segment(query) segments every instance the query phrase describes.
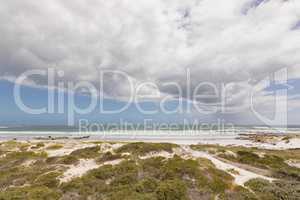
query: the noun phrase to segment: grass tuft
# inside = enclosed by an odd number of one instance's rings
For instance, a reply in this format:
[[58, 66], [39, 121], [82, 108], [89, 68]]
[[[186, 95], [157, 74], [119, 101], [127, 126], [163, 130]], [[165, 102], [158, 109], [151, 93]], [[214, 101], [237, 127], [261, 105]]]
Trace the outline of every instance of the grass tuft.
[[175, 144], [165, 143], [148, 143], [138, 142], [136, 143], [131, 143], [123, 145], [123, 146], [116, 150], [117, 153], [131, 153], [135, 155], [144, 155], [151, 152], [168, 151], [166, 152], [172, 153], [174, 148], [178, 147], [179, 146]]

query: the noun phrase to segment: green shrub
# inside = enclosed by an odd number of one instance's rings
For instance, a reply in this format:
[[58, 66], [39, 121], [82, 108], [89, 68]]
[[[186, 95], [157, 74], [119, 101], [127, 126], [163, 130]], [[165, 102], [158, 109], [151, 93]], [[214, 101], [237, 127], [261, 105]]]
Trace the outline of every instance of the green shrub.
[[97, 179], [94, 177], [89, 176], [85, 175], [85, 176], [77, 178], [74, 179], [69, 182], [63, 183], [59, 187], [63, 194], [67, 196], [69, 195], [67, 194], [72, 194], [78, 196], [81, 200], [89, 199], [88, 197], [92, 195], [92, 196], [96, 194], [97, 198], [94, 199], [103, 199], [98, 196], [104, 194], [105, 194], [109, 188], [108, 187], [103, 180]]
[[46, 159], [46, 163], [51, 164], [60, 164], [69, 165], [76, 164], [80, 161], [79, 160], [76, 156], [72, 155], [64, 155], [66, 156], [58, 157], [50, 157]]
[[130, 143], [123, 146], [116, 150], [118, 151], [115, 152], [119, 153], [123, 153], [127, 152], [131, 153], [135, 155], [144, 155], [151, 152], [166, 151], [170, 153], [172, 153], [174, 148], [179, 146], [175, 144], [165, 143], [147, 143], [139, 142], [137, 143]]
[[178, 156], [176, 156], [172, 159], [168, 159], [162, 167], [162, 174], [161, 174], [163, 179], [168, 179], [181, 178], [186, 175], [190, 177], [196, 177], [198, 170], [198, 162], [194, 160], [185, 160]]
[[45, 149], [50, 150], [56, 150], [60, 149], [64, 147], [62, 144], [54, 144], [49, 146]]
[[227, 192], [221, 194], [219, 197], [220, 200], [258, 200], [258, 199], [255, 194], [251, 192], [245, 188], [240, 186], [238, 186], [233, 189], [234, 190], [229, 191], [225, 191]]
[[117, 186], [125, 186], [123, 185], [129, 186], [133, 186], [136, 182], [137, 184], [137, 173], [125, 173], [127, 174], [120, 175], [113, 179], [111, 183], [110, 182], [110, 186], [116, 187]]
[[3, 158], [1, 161], [5, 162], [13, 160], [23, 160], [30, 159], [41, 158], [45, 158], [47, 157], [47, 153], [45, 152], [37, 153], [30, 151], [24, 151], [20, 152], [12, 152], [7, 154], [4, 160]]
[[114, 173], [113, 166], [109, 165], [104, 165], [106, 166], [103, 166], [97, 169], [91, 170], [92, 171], [88, 172], [88, 175], [96, 178], [99, 179], [105, 180], [110, 178], [113, 177]]
[[[109, 165], [105, 165], [96, 169], [90, 171], [85, 175], [79, 178], [73, 180], [67, 183], [62, 184], [61, 188], [64, 193], [68, 193], [72, 192], [78, 194], [83, 199], [87, 199], [88, 195], [99, 194], [105, 195], [109, 199], [116, 197], [116, 193], [122, 191], [127, 190], [132, 192], [129, 193], [136, 193], [134, 189], [138, 179], [138, 167], [134, 161], [125, 161], [115, 166]], [[108, 185], [104, 182], [107, 180], [111, 180]], [[128, 198], [125, 195], [124, 198]]]
[[238, 151], [237, 153], [238, 159], [240, 162], [248, 164], [255, 163], [256, 163], [257, 160], [259, 160], [259, 156], [256, 154], [251, 152], [245, 151]]
[[[286, 163], [284, 158], [280, 157], [281, 156], [274, 155], [274, 152], [270, 151], [272, 154], [266, 154], [262, 157], [260, 157], [256, 154], [250, 151], [242, 150], [244, 151], [237, 151], [237, 157], [229, 156], [224, 154], [220, 154], [219, 156], [226, 159], [236, 162], [238, 162], [250, 165], [256, 167], [264, 169], [270, 170], [270, 175], [271, 175], [276, 178], [286, 179], [290, 179], [300, 181], [300, 169], [295, 167], [290, 166]], [[279, 155], [281, 155], [285, 153], [275, 151]]]
[[31, 149], [39, 149], [45, 146], [45, 144], [41, 142], [38, 143], [34, 146], [31, 147]]
[[103, 162], [115, 160], [123, 158], [122, 157], [122, 155], [120, 154], [112, 154], [111, 152], [107, 152], [101, 156], [97, 161], [99, 162]]
[[62, 174], [63, 173], [57, 172], [49, 172], [47, 173], [46, 173], [38, 177], [37, 178], [34, 182], [34, 184], [41, 186], [46, 186], [50, 188], [56, 188], [59, 184], [59, 180], [56, 178]]
[[143, 179], [141, 181], [140, 180], [136, 186], [136, 191], [140, 193], [151, 193], [155, 191], [158, 185], [158, 181], [156, 179], [150, 177]]
[[156, 191], [156, 198], [159, 200], [186, 200], [187, 198], [187, 188], [184, 182], [180, 180], [176, 179], [174, 180], [172, 180], [164, 181], [160, 183], [159, 184]]
[[27, 150], [30, 145], [31, 144], [19, 142], [17, 141], [11, 140], [9, 141], [5, 141], [7, 142], [0, 143], [0, 150], [5, 152], [10, 151], [15, 151], [17, 149], [23, 151]]
[[154, 194], [143, 194], [130, 190], [132, 189], [124, 188], [126, 189], [119, 190], [111, 194], [107, 199], [112, 200], [121, 200], [119, 199], [126, 200], [158, 200], [156, 199]]
[[[38, 157], [36, 158], [37, 155], [30, 152], [29, 154], [25, 153], [27, 154], [22, 153], [17, 155], [16, 157], [15, 153], [11, 158], [6, 158], [2, 160], [6, 164], [1, 164], [0, 183], [0, 189], [3, 188], [10, 186], [21, 186], [27, 183], [27, 184], [31, 184], [37, 177], [49, 171], [53, 168], [53, 166], [49, 166]], [[38, 159], [34, 162], [35, 163], [29, 166], [29, 167], [22, 165], [24, 159], [30, 159]], [[21, 159], [19, 160], [14, 158], [16, 158], [17, 157]]]
[[71, 155], [67, 155], [62, 157], [61, 158], [58, 162], [58, 164], [64, 164], [68, 165], [75, 164], [79, 162], [79, 159], [75, 156]]
[[163, 166], [165, 162], [164, 163], [165, 158], [161, 157], [154, 157], [152, 158], [151, 158], [143, 160], [140, 161], [141, 167], [141, 168], [146, 175], [156, 178], [161, 178], [162, 170], [161, 172], [162, 166]]
[[114, 166], [114, 171], [116, 175], [122, 175], [128, 173], [138, 173], [138, 166], [137, 166], [135, 161], [131, 160], [126, 161], [128, 160], [122, 162], [118, 165]]
[[292, 180], [300, 181], [300, 169], [295, 167], [287, 166], [286, 167], [278, 168], [280, 169], [275, 169], [272, 171], [272, 175], [277, 178], [283, 179]]
[[100, 146], [95, 146], [93, 147], [89, 147], [81, 149], [76, 150], [71, 153], [70, 155], [75, 156], [78, 158], [83, 158], [88, 159], [95, 158], [100, 156]]
[[299, 191], [300, 186], [300, 182], [290, 181], [275, 181], [272, 183], [262, 179], [253, 179], [245, 183], [245, 186], [250, 188], [260, 199], [273, 200], [296, 200], [300, 198], [300, 189]]
[[60, 193], [54, 190], [52, 190], [44, 186], [37, 186], [39, 187], [31, 186], [27, 186], [29, 187], [13, 188], [9, 188], [9, 189], [5, 191], [0, 193], [0, 200], [56, 200], [60, 199], [61, 195]]

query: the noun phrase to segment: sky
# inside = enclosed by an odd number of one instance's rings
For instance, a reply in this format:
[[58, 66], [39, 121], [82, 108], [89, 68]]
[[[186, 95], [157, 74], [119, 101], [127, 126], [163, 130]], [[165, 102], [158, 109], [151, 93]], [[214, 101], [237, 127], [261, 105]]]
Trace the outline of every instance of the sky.
[[[197, 119], [201, 121], [213, 122], [220, 119], [239, 124], [264, 124], [272, 126], [279, 124], [299, 124], [300, 88], [300, 0], [294, 0], [150, 0], [113, 0], [109, 1], [101, 0], [82, 1], [78, 0], [44, 0], [43, 3], [35, 0], [0, 0], [0, 100], [1, 104], [0, 117], [0, 124], [73, 124], [82, 118], [104, 122], [117, 122], [122, 118], [136, 123], [148, 118], [161, 122], [180, 122], [184, 119]], [[34, 108], [47, 107], [47, 112], [39, 114], [29, 114], [16, 103], [15, 85], [22, 85], [22, 99], [27, 106]], [[55, 100], [53, 104], [54, 111], [49, 113], [49, 90], [53, 91], [56, 98], [58, 90], [63, 92], [63, 101]], [[112, 114], [103, 113], [99, 107], [116, 110], [129, 102], [130, 104], [124, 111]], [[76, 107], [87, 107], [96, 98], [95, 108], [84, 114], [78, 113]], [[57, 111], [60, 104], [64, 104], [63, 113]], [[140, 106], [145, 110], [158, 111], [149, 113], [141, 112]], [[162, 105], [175, 112], [170, 113], [162, 109]], [[71, 102], [68, 94], [75, 96]], [[23, 80], [24, 73], [28, 75]]]

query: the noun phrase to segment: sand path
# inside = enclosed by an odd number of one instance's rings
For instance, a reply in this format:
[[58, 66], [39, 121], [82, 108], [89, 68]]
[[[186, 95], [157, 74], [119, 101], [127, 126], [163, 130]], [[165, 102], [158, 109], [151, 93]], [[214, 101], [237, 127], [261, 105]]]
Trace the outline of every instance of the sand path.
[[[274, 179], [252, 172], [236, 166], [232, 164], [224, 162], [220, 160], [206, 152], [192, 150], [189, 146], [184, 146], [183, 148], [186, 153], [190, 155], [194, 158], [200, 158], [198, 157], [209, 159], [217, 168], [221, 170], [226, 171], [231, 174], [235, 179], [235, 183], [238, 185], [244, 185], [244, 183], [254, 178], [260, 178], [265, 179], [271, 181], [275, 180]], [[237, 172], [238, 172], [238, 174], [229, 172], [227, 171], [233, 170]]]

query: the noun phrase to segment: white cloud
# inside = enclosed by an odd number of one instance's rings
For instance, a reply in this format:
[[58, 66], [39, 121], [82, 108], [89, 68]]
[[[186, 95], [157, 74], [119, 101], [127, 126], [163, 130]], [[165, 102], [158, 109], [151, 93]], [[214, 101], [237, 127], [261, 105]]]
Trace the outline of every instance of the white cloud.
[[[192, 89], [203, 81], [212, 81], [217, 84], [230, 84], [230, 104], [239, 104], [247, 100], [247, 88], [269, 74], [283, 67], [293, 68], [292, 76], [300, 72], [294, 67], [300, 65], [300, 31], [292, 28], [300, 21], [300, 0], [275, 0], [263, 1], [259, 4], [254, 4], [254, 0], [164, 0], [112, 0], [108, 1], [102, 0], [81, 1], [77, 0], [45, 0], [41, 2], [34, 0], [21, 1], [17, 0], [1, 1], [0, 8], [0, 76], [17, 76], [29, 69], [44, 69], [51, 67], [65, 71], [65, 80], [78, 81], [82, 79], [98, 83], [98, 71], [104, 69], [125, 71], [136, 83], [147, 81], [154, 82], [158, 84], [162, 93], [173, 94], [177, 92], [160, 84], [169, 81], [176, 81], [183, 89], [183, 96], [190, 97], [186, 92], [186, 72], [188, 68], [191, 72], [191, 83]], [[128, 95], [129, 88], [123, 84], [122, 79], [106, 77], [104, 91], [109, 96], [122, 97]]]

